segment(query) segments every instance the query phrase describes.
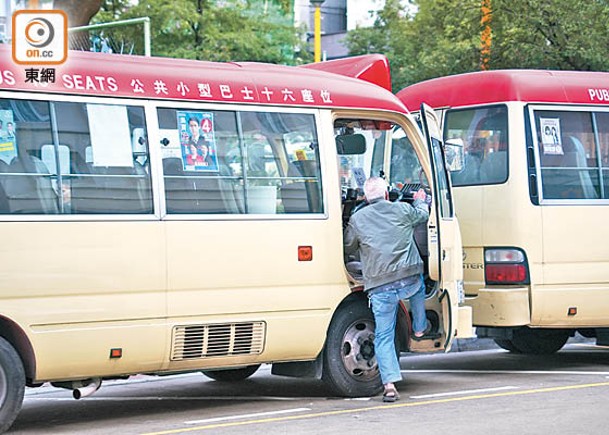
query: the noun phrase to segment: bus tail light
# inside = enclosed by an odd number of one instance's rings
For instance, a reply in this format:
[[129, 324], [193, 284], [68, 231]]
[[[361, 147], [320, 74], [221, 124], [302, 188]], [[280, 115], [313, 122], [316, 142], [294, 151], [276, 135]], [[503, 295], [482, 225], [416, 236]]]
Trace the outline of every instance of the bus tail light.
[[486, 284], [529, 284], [529, 278], [528, 263], [524, 251], [516, 248], [487, 248], [485, 251], [485, 280]]

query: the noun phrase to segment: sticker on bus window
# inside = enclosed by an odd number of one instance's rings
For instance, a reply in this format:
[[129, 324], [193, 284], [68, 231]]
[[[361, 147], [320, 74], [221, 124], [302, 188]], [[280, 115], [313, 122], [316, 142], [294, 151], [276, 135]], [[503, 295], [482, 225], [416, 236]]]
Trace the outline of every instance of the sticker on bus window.
[[561, 138], [560, 123], [560, 118], [540, 118], [541, 138], [543, 149], [543, 153], [546, 155], [564, 155]]
[[17, 156], [16, 146], [15, 125], [13, 118], [13, 112], [10, 110], [0, 110], [0, 159], [9, 164], [13, 158]]
[[177, 111], [177, 117], [180, 139], [183, 167], [185, 171], [218, 171], [218, 166], [214, 128], [213, 113], [207, 112]]

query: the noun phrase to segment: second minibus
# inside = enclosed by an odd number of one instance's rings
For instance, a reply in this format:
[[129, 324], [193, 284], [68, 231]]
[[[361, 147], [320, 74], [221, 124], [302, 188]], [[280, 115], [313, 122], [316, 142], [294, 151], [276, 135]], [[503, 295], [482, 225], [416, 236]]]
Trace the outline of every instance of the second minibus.
[[596, 337], [598, 344], [609, 344], [609, 158], [609, 73], [596, 72], [508, 70], [481, 72], [438, 78], [407, 87], [397, 94], [409, 109], [416, 111], [421, 102], [428, 102], [441, 118], [444, 140], [463, 147], [463, 154], [453, 156], [458, 160], [462, 157], [462, 168], [451, 176], [464, 245], [464, 271], [466, 304], [472, 307], [478, 336], [492, 337], [500, 346], [513, 352], [540, 354], [556, 352], [577, 331], [588, 337]]

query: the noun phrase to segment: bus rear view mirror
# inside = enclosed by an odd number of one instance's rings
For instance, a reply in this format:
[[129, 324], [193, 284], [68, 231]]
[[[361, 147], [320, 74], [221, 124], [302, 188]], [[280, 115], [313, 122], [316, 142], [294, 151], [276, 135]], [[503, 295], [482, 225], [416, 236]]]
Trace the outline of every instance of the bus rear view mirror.
[[445, 155], [446, 159], [447, 169], [452, 172], [458, 172], [463, 170], [464, 166], [464, 144], [462, 139], [456, 138], [454, 139], [450, 139], [445, 142], [444, 147]]
[[365, 137], [361, 134], [346, 134], [342, 135], [339, 135], [335, 137], [337, 147], [337, 151], [339, 155], [353, 155], [364, 154], [366, 150], [366, 141]]

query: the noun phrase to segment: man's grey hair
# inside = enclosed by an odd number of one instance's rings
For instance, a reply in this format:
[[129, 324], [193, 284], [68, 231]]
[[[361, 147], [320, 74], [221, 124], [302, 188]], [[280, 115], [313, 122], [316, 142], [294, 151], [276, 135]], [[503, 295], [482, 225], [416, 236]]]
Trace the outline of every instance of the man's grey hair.
[[382, 178], [378, 177], [369, 177], [365, 182], [363, 187], [365, 196], [368, 202], [372, 201], [376, 199], [385, 199], [385, 195], [387, 191], [387, 185], [386, 181]]

